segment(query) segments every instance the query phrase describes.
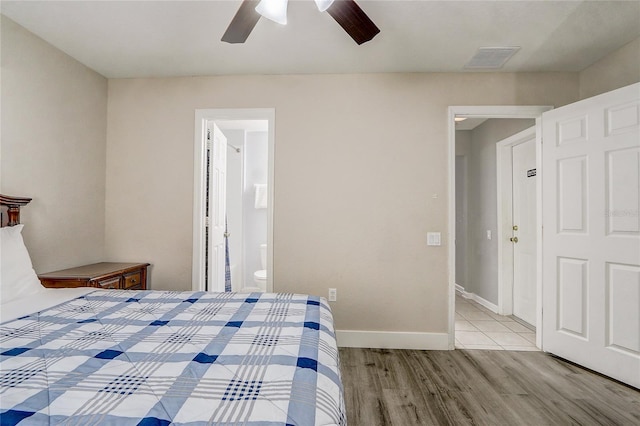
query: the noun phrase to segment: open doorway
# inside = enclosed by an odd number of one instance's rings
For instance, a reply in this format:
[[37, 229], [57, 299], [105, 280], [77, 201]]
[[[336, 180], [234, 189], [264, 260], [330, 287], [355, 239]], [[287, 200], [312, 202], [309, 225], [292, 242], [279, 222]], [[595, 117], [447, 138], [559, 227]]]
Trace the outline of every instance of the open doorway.
[[[535, 201], [536, 197], [535, 174], [523, 182], [519, 175], [535, 169], [535, 119], [472, 118], [456, 117], [456, 234], [456, 348], [535, 350], [535, 316], [536, 228]], [[523, 130], [529, 137], [513, 138]]]
[[[536, 136], [537, 120], [550, 107], [451, 107], [449, 128], [450, 180], [450, 265], [450, 348], [536, 350], [540, 345], [540, 336], [535, 333], [539, 318], [536, 305], [534, 318], [529, 317], [530, 325], [513, 317], [513, 303], [505, 303], [505, 283], [498, 278], [506, 273], [504, 266], [509, 259], [504, 248], [499, 249], [505, 239], [513, 247], [518, 236], [511, 221], [508, 225], [509, 233], [505, 232], [506, 224], [513, 216], [504, 214], [504, 200], [498, 195], [507, 189], [498, 186], [498, 143], [525, 129], [533, 127], [532, 145], [522, 150], [530, 154], [533, 146], [533, 170], [538, 163], [539, 140]], [[535, 243], [540, 237], [539, 227], [535, 224], [539, 214], [538, 208], [533, 205], [533, 248], [535, 256], [538, 249]], [[539, 298], [538, 280], [534, 279], [534, 302]], [[540, 263], [536, 259], [531, 267], [537, 272]], [[533, 201], [537, 200], [540, 194], [534, 187]], [[511, 142], [510, 149], [525, 142]]]
[[268, 161], [268, 120], [216, 120], [212, 123], [219, 128], [226, 141], [226, 228], [225, 233], [226, 249], [225, 256], [229, 264], [229, 274], [225, 276], [229, 290], [239, 292], [265, 292], [267, 276], [266, 258], [267, 246], [267, 210], [268, 206], [267, 187], [269, 166]]
[[215, 291], [258, 292], [273, 291], [273, 163], [274, 141], [274, 111], [270, 109], [254, 109], [214, 110], [196, 110], [196, 121], [194, 165], [194, 213], [193, 290]]

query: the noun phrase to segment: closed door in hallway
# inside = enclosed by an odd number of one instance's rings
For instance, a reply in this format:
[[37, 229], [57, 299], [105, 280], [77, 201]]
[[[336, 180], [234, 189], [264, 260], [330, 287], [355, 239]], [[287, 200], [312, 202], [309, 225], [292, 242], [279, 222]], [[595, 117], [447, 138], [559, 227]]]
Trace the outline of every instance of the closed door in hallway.
[[513, 248], [513, 315], [534, 326], [536, 322], [536, 209], [536, 186], [537, 188], [535, 134], [532, 134], [530, 139], [513, 147], [512, 151], [513, 225], [513, 232], [512, 236]]

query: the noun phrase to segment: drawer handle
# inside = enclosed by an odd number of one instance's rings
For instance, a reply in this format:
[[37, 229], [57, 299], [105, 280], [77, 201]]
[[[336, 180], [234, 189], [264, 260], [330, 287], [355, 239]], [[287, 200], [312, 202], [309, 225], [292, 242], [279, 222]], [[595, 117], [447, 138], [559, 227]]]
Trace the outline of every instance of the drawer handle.
[[134, 278], [132, 278], [131, 281], [132, 284], [135, 284], [136, 283], [136, 279]]

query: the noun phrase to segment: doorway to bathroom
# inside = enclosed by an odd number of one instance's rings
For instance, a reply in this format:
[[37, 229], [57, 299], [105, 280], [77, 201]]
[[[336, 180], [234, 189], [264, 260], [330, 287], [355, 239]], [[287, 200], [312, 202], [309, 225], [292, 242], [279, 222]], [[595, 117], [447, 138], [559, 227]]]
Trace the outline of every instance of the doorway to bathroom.
[[194, 186], [193, 289], [213, 292], [233, 291], [238, 292], [273, 291], [273, 237], [273, 166], [275, 113], [273, 109], [209, 109], [196, 111], [194, 147]]

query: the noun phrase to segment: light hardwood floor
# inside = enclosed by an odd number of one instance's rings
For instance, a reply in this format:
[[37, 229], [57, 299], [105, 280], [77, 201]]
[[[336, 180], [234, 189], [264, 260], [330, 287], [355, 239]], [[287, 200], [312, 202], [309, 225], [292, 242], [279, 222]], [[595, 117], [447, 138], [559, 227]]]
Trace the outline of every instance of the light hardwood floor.
[[396, 426], [427, 425], [489, 425], [493, 426], [542, 425], [640, 425], [640, 392], [636, 390], [541, 352], [487, 351], [483, 350], [427, 351], [345, 348], [340, 348], [342, 378], [344, 383], [348, 422], [350, 426], [392, 425]]

